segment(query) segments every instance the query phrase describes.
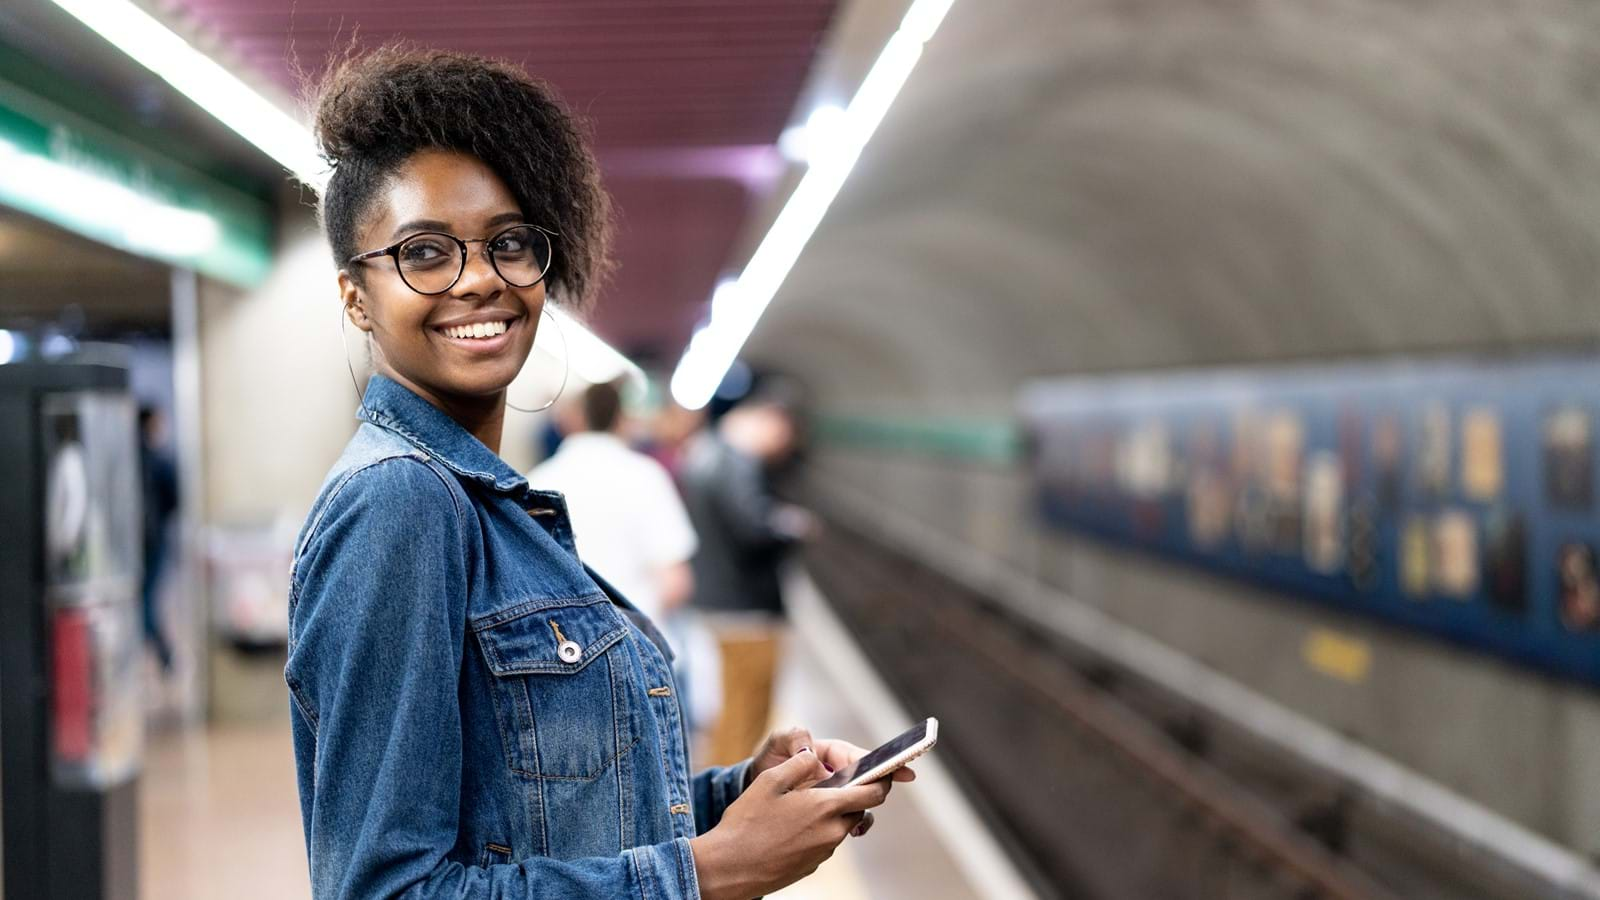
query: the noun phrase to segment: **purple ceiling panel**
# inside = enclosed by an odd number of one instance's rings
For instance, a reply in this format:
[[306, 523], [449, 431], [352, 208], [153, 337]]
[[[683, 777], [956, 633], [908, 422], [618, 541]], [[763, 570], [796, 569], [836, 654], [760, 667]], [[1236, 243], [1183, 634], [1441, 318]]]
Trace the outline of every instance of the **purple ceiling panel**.
[[269, 4], [257, 0], [165, 0], [166, 10], [224, 45], [241, 64], [295, 94], [301, 93], [297, 71], [317, 75], [332, 54], [397, 40], [506, 58], [553, 84], [572, 108], [588, 120], [619, 212], [618, 271], [601, 298], [594, 318], [597, 331], [624, 349], [649, 348], [670, 362], [686, 341], [724, 267], [743, 220], [784, 170], [772, 147], [789, 118], [838, 0], [570, 0], [535, 2], [504, 0], [297, 0]]

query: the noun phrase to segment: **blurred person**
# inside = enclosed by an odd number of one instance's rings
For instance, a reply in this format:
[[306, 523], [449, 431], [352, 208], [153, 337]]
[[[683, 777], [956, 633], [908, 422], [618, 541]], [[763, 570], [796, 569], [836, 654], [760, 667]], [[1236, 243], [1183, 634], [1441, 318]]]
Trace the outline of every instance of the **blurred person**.
[[570, 397], [559, 397], [552, 405], [548, 415], [541, 420], [536, 438], [536, 444], [540, 449], [540, 459], [549, 459], [556, 454], [566, 437], [583, 429], [583, 414], [580, 402]]
[[643, 451], [659, 462], [677, 479], [681, 473], [683, 456], [689, 441], [704, 427], [705, 417], [703, 410], [688, 410], [667, 398], [662, 403], [651, 420], [649, 431], [650, 439], [649, 446]]
[[693, 577], [689, 562], [698, 542], [675, 484], [666, 470], [652, 458], [631, 448], [622, 436], [625, 423], [623, 396], [617, 384], [596, 384], [583, 393], [579, 405], [582, 425], [566, 438], [557, 454], [528, 473], [532, 487], [564, 493], [579, 556], [663, 629], [676, 652], [673, 664], [692, 732], [714, 721], [720, 709], [720, 672], [714, 643], [701, 624], [683, 609], [692, 591]]
[[681, 478], [689, 513], [702, 542], [692, 561], [696, 587], [694, 605], [705, 613], [719, 645], [723, 675], [722, 713], [712, 733], [708, 759], [715, 764], [742, 758], [766, 732], [784, 625], [780, 567], [792, 548], [817, 529], [812, 515], [801, 508], [780, 502], [772, 492], [771, 473], [796, 450], [796, 423], [790, 407], [778, 397], [757, 395], [728, 411], [715, 426], [696, 437], [687, 448]]
[[655, 460], [630, 448], [620, 435], [624, 421], [622, 395], [616, 384], [595, 384], [583, 393], [581, 426], [565, 438], [556, 454], [527, 474], [531, 487], [564, 493], [579, 557], [604, 577], [645, 614], [658, 622], [688, 601], [694, 579], [689, 562], [698, 542], [670, 475]]
[[321, 208], [347, 321], [368, 335], [374, 370], [360, 403], [358, 429], [324, 483], [296, 542], [290, 588], [289, 688], [297, 772], [313, 892], [316, 897], [747, 898], [775, 890], [810, 873], [850, 833], [864, 833], [890, 785], [812, 790], [809, 785], [863, 755], [860, 748], [793, 729], [772, 735], [750, 759], [691, 776], [667, 652], [651, 622], [575, 557], [571, 525], [558, 495], [536, 491], [499, 457], [509, 385], [529, 356], [548, 294], [577, 306], [591, 293], [607, 265], [608, 203], [581, 131], [547, 87], [509, 64], [453, 53], [391, 47], [343, 61], [326, 76], [316, 107], [316, 136], [333, 169]]
[[179, 492], [176, 466], [167, 448], [166, 417], [156, 408], [146, 406], [139, 409], [141, 491], [143, 516], [142, 535], [144, 568], [141, 586], [141, 600], [144, 637], [155, 653], [163, 673], [171, 672], [174, 652], [162, 628], [159, 604], [159, 591], [169, 556], [169, 533], [172, 520], [179, 506]]

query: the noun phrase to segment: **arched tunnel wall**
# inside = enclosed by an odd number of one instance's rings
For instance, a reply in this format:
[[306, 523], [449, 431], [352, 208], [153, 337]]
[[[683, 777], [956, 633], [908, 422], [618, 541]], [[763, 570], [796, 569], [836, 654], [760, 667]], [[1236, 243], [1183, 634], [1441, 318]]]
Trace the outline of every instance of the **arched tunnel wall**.
[[[823, 421], [919, 422], [969, 438], [937, 448], [850, 441], [850, 429], [824, 429], [806, 477], [818, 505], [843, 491], [922, 520], [1083, 599], [1447, 785], [1585, 853], [1600, 851], [1600, 795], [1578, 787], [1600, 783], [1600, 699], [1591, 691], [1368, 620], [1342, 617], [1245, 584], [1043, 529], [1033, 519], [1028, 479], [1004, 439], [990, 440], [1012, 418], [1020, 387], [1033, 376], [1461, 353], [1504, 355], [1595, 346], [1600, 323], [1600, 6], [1553, 0], [1346, 0], [1293, 4], [1201, 0], [1180, 4], [1118, 0], [966, 0], [954, 8], [752, 340], [752, 357], [808, 381]], [[1299, 651], [1309, 631], [1331, 626], [1370, 645], [1375, 663], [1366, 680], [1348, 684], [1307, 669]]]

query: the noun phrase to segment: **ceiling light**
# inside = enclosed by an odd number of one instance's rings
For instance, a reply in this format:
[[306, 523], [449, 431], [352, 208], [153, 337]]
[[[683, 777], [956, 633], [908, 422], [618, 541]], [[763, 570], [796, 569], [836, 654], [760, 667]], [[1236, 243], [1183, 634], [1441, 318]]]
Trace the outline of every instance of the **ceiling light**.
[[9, 363], [18, 356], [18, 342], [14, 333], [8, 330], [0, 329], [0, 365]]
[[845, 116], [845, 109], [833, 104], [823, 104], [815, 109], [804, 124], [791, 127], [785, 130], [780, 137], [778, 144], [780, 152], [793, 163], [807, 164], [829, 145]]
[[920, 57], [924, 45], [938, 29], [954, 0], [915, 0], [841, 116], [818, 119], [821, 107], [806, 126], [805, 143], [809, 168], [737, 280], [724, 297], [714, 301], [710, 322], [695, 334], [672, 376], [671, 390], [675, 400], [687, 409], [699, 409], [707, 404], [837, 194], [859, 156]]
[[733, 305], [737, 303], [737, 290], [738, 284], [736, 279], [725, 279], [720, 281], [713, 293], [710, 308], [711, 317], [728, 314]]
[[325, 182], [327, 166], [320, 158], [307, 127], [129, 0], [55, 0], [56, 4], [151, 71], [308, 184], [319, 187]]
[[[552, 304], [545, 308], [558, 322], [560, 334], [549, 334], [556, 329], [539, 329], [535, 341], [541, 348], [559, 357], [561, 352], [565, 352], [573, 373], [591, 384], [607, 383], [620, 378], [627, 378], [642, 389], [648, 380], [641, 368], [584, 327], [567, 313]], [[565, 347], [560, 345], [565, 335]]]
[[778, 141], [778, 146], [781, 153], [785, 158], [794, 163], [803, 164], [807, 161], [808, 147], [806, 129], [804, 125], [797, 125], [786, 128], [781, 134]]

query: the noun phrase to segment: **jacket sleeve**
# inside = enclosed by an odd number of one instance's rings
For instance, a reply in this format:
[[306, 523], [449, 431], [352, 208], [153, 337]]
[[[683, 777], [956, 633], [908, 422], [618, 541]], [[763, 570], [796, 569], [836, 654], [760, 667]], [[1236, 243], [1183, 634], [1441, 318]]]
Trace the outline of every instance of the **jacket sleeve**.
[[637, 898], [641, 900], [692, 900], [700, 895], [687, 839], [631, 849], [614, 856], [561, 861], [540, 857], [484, 868], [447, 860], [458, 833], [463, 757], [458, 687], [464, 645], [468, 568], [465, 513], [444, 477], [420, 461], [402, 457], [377, 463], [351, 476], [328, 502], [297, 557], [291, 613], [291, 647], [286, 673], [295, 712], [314, 739], [313, 759], [301, 761], [301, 792], [314, 897], [323, 898]]
[[726, 810], [743, 792], [751, 763], [750, 758], [731, 766], [707, 768], [693, 777], [691, 787], [697, 834], [704, 834], [719, 823]]

